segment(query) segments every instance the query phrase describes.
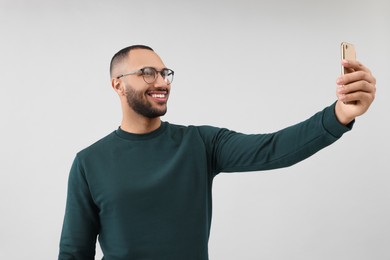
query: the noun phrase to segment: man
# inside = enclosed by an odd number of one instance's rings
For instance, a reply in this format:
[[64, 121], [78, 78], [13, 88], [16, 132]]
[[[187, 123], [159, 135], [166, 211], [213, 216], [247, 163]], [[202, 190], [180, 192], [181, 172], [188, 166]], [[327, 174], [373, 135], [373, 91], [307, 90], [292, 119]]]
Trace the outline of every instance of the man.
[[257, 171], [289, 166], [302, 160], [334, 142], [352, 127], [355, 118], [367, 111], [375, 96], [375, 79], [367, 68], [358, 62], [343, 60], [342, 64], [354, 72], [337, 78], [337, 101], [305, 121], [272, 134], [245, 135], [228, 130], [209, 126], [180, 126], [161, 121], [160, 117], [166, 113], [174, 72], [166, 67], [158, 55], [149, 46], [135, 45], [121, 50], [112, 58], [110, 69], [112, 86], [120, 98], [123, 116], [120, 128], [77, 154], [69, 175], [67, 203], [60, 245], [59, 259], [94, 259], [97, 236], [106, 260], [133, 259], [166, 260], [208, 260], [208, 242], [211, 220], [212, 203], [211, 194], [213, 178], [221, 172]]

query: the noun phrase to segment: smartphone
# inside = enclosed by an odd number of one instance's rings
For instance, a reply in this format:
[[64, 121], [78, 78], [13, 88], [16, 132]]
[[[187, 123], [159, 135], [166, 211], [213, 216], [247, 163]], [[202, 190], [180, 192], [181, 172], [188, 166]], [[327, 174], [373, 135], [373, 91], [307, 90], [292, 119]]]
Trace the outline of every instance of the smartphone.
[[[353, 60], [355, 61], [356, 59], [356, 51], [354, 45], [350, 43], [346, 42], [342, 42], [341, 45], [341, 57], [342, 59]], [[353, 72], [353, 70], [346, 68], [343, 65], [341, 68], [342, 75]], [[355, 100], [354, 102], [344, 102], [344, 104], [356, 104]]]
[[[354, 45], [350, 43], [346, 42], [342, 42], [341, 45], [341, 58], [343, 59], [352, 60], [356, 60], [356, 51]], [[342, 66], [342, 75], [352, 72], [352, 71]]]

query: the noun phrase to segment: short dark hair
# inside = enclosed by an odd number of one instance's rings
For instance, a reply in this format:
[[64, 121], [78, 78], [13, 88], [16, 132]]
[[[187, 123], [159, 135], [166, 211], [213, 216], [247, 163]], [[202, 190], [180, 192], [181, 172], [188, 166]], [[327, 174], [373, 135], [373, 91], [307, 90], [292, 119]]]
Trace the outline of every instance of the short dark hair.
[[115, 54], [112, 58], [110, 64], [110, 74], [111, 78], [113, 75], [112, 75], [114, 67], [128, 57], [128, 55], [131, 50], [138, 49], [145, 49], [149, 50], [154, 51], [151, 47], [144, 45], [133, 45], [122, 49]]

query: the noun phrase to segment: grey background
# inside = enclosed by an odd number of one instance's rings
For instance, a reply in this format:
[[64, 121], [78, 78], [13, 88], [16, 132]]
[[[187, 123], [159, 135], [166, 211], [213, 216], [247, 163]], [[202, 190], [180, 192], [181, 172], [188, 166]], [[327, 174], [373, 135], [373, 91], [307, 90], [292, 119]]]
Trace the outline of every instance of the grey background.
[[0, 259], [56, 259], [65, 204], [68, 172], [76, 152], [89, 145], [118, 127], [121, 116], [119, 100], [110, 86], [108, 67], [112, 55], [121, 48], [140, 43], [152, 46], [176, 73], [167, 115], [162, 120], [180, 124], [209, 124], [247, 133], [272, 132], [305, 119], [335, 101], [335, 81], [340, 72], [340, 41], [355, 42], [359, 59], [373, 71], [377, 79], [378, 92], [376, 100], [368, 113], [357, 120], [353, 130], [336, 143], [305, 161], [290, 168], [258, 173], [222, 174], [214, 182], [214, 214], [209, 246], [211, 259], [309, 259], [390, 259], [390, 235], [389, 118], [389, 87], [390, 5], [388, 1], [303, 1], [151, 1], [42, 1], [0, 0], [0, 116], [1, 120], [0, 173]]

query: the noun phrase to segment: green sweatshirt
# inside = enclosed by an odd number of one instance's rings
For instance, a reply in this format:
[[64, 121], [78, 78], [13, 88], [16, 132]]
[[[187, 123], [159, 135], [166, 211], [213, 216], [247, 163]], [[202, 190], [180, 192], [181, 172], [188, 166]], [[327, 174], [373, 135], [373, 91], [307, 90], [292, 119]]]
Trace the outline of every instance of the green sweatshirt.
[[308, 157], [337, 140], [345, 132], [351, 129], [352, 125], [343, 126], [336, 119], [333, 105], [305, 121], [271, 134], [246, 135], [225, 129], [208, 126], [181, 126], [163, 122], [157, 130], [147, 134], [132, 134], [124, 131], [120, 128], [78, 153], [70, 170], [66, 210], [60, 244], [59, 260], [74, 259], [81, 260], [94, 259], [96, 240], [98, 236], [105, 260], [208, 260], [208, 243], [212, 213], [212, 180], [219, 172], [234, 172], [266, 170], [290, 166]]

